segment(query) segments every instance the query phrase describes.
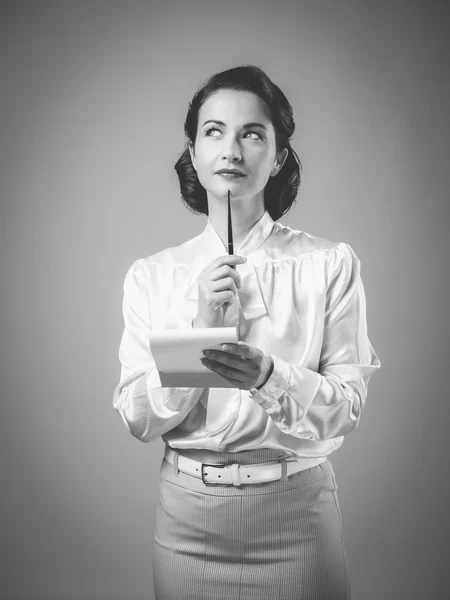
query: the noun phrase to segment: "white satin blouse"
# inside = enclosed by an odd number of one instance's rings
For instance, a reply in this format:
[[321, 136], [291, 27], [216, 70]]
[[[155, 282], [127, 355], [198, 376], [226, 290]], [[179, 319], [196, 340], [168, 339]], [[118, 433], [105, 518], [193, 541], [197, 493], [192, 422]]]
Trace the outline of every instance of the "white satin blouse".
[[247, 257], [247, 263], [237, 266], [242, 285], [235, 303], [226, 313], [225, 326], [238, 325], [239, 340], [259, 348], [273, 359], [274, 369], [264, 386], [255, 394], [236, 388], [162, 388], [149, 341], [149, 333], [152, 329], [189, 328], [197, 312], [198, 296], [197, 282], [200, 272], [218, 257], [226, 255], [227, 250], [209, 221], [201, 234], [180, 245], [137, 260], [129, 268], [124, 281], [123, 313], [125, 327], [120, 346], [121, 376], [113, 397], [113, 404], [131, 434], [143, 442], [150, 442], [160, 437], [173, 448], [236, 452], [265, 448], [277, 449], [293, 457], [325, 457], [342, 445], [344, 436], [358, 426], [367, 397], [369, 379], [381, 364], [368, 338], [365, 294], [360, 272], [360, 261], [349, 244], [331, 242], [274, 222], [267, 210], [234, 253]]

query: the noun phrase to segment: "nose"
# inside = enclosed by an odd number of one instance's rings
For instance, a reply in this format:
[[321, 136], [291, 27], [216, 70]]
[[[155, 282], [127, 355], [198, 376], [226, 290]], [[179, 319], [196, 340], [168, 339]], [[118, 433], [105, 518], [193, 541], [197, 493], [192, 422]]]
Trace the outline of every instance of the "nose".
[[231, 161], [236, 162], [242, 160], [242, 154], [240, 146], [237, 141], [235, 136], [225, 136], [224, 138], [222, 150], [222, 158], [227, 161]]

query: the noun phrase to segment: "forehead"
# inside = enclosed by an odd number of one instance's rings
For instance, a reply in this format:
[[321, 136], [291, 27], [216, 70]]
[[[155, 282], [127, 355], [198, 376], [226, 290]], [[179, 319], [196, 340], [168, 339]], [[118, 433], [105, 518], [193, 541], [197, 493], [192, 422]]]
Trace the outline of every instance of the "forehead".
[[215, 119], [223, 121], [227, 124], [230, 123], [237, 124], [257, 121], [270, 126], [271, 121], [269, 109], [264, 101], [258, 96], [251, 92], [236, 90], [219, 90], [209, 96], [200, 108], [199, 115], [199, 125], [201, 126], [206, 119]]

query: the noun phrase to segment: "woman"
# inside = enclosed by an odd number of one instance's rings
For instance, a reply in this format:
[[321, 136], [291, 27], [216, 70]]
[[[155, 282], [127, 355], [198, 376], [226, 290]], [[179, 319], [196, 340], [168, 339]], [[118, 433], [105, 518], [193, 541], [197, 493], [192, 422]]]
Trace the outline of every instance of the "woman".
[[[120, 348], [121, 380], [114, 393], [114, 405], [132, 435], [147, 443], [162, 436], [167, 448], [161, 465], [153, 560], [154, 584], [157, 600], [218, 599], [350, 599], [350, 586], [334, 472], [328, 456], [342, 445], [344, 436], [357, 427], [366, 398], [369, 378], [381, 364], [367, 336], [365, 297], [358, 258], [348, 243], [336, 243], [275, 223], [294, 203], [300, 180], [300, 163], [289, 141], [295, 130], [292, 109], [284, 94], [258, 67], [242, 66], [213, 75], [193, 97], [185, 123], [188, 146], [175, 165], [184, 202], [192, 211], [209, 216], [204, 232], [189, 241], [138, 260], [130, 267], [124, 282], [124, 332]], [[203, 365], [228, 381], [229, 388], [162, 388], [149, 343], [151, 328], [223, 327], [237, 325], [240, 343], [204, 352]], [[231, 199], [235, 256], [227, 253], [227, 217], [228, 193]], [[225, 168], [236, 173], [218, 173]]]

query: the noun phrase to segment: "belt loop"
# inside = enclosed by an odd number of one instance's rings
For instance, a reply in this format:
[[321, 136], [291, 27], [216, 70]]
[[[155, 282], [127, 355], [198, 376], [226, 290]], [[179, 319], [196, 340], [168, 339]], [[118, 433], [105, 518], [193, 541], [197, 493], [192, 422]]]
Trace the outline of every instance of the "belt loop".
[[286, 456], [282, 455], [278, 457], [278, 461], [280, 462], [281, 466], [281, 480], [282, 482], [287, 481], [287, 467]]
[[179, 453], [178, 451], [174, 449], [174, 453], [173, 464], [174, 473], [177, 477], [179, 474], [179, 470], [178, 463]]

